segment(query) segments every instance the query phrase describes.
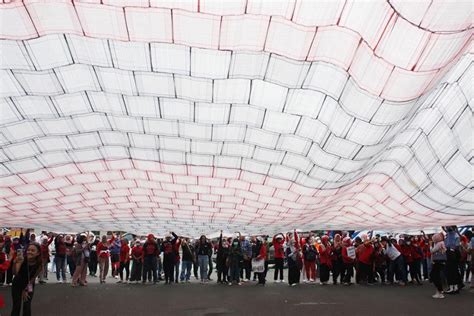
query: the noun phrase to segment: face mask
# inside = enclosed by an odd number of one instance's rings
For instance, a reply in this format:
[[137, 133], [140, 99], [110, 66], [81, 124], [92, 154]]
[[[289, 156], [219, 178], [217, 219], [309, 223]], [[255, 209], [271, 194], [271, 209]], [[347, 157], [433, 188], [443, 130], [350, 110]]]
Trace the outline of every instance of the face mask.
[[408, 242], [405, 243], [408, 245], [410, 245], [412, 243], [408, 241]]
[[234, 241], [233, 246], [237, 246], [238, 244], [239, 243], [235, 242]]

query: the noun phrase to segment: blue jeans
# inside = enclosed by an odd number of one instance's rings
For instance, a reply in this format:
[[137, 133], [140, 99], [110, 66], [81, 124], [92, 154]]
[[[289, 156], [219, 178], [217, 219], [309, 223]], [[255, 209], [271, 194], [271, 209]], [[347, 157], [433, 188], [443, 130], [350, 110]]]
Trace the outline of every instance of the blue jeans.
[[192, 261], [184, 261], [183, 259], [181, 266], [181, 271], [180, 280], [183, 281], [185, 280], [188, 281], [190, 280], [192, 265]]
[[58, 281], [60, 281], [60, 276], [64, 282], [65, 280], [66, 282], [66, 258], [64, 257], [55, 257], [54, 262], [55, 260], [56, 268], [56, 276]]
[[208, 278], [209, 257], [208, 255], [199, 255], [198, 258], [198, 262], [200, 270], [200, 277], [201, 281], [207, 280]]
[[404, 259], [402, 255], [401, 255], [392, 261], [390, 261], [388, 276], [388, 281], [393, 284], [393, 280], [394, 272], [397, 277], [398, 280], [407, 283], [407, 276], [405, 264]]

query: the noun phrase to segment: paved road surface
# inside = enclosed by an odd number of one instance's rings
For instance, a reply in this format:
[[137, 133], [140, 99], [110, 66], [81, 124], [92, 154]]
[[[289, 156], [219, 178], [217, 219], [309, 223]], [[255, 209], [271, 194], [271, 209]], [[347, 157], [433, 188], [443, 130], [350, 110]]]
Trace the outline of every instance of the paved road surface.
[[[213, 282], [206, 284], [195, 283], [166, 285], [162, 282], [156, 285], [115, 284], [116, 279], [108, 278], [105, 285], [98, 284], [94, 278], [90, 278], [89, 286], [73, 288], [68, 284], [57, 284], [53, 282], [46, 285], [37, 285], [33, 305], [33, 315], [47, 316], [104, 315], [156, 315], [191, 316], [206, 315], [210, 316], [225, 315], [273, 315], [385, 315], [445, 315], [449, 316], [474, 315], [474, 290], [463, 290], [460, 295], [450, 296], [443, 300], [435, 300], [431, 298], [435, 288], [427, 282], [422, 286], [408, 286], [404, 288], [397, 286], [352, 286], [348, 287], [330, 285], [326, 286], [302, 284], [296, 287], [270, 282], [263, 288], [252, 282], [239, 286], [218, 285]], [[8, 310], [0, 310], [0, 315], [8, 315], [11, 304], [9, 288], [0, 288], [0, 294], [5, 297]], [[50, 274], [50, 280], [54, 279]]]

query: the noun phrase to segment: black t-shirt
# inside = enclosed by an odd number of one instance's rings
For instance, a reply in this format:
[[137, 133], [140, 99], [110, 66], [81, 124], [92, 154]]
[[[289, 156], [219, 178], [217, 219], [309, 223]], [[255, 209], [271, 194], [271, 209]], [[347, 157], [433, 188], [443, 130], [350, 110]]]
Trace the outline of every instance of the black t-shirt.
[[194, 249], [189, 244], [185, 245], [183, 243], [182, 248], [182, 256], [183, 256], [182, 260], [185, 261], [193, 261], [193, 253]]
[[[38, 268], [40, 268], [36, 265], [30, 266], [27, 263], [26, 257], [25, 259], [20, 268], [20, 269], [13, 279], [12, 282], [12, 287], [14, 287], [17, 289], [26, 289], [30, 279], [35, 275]], [[34, 286], [35, 282], [34, 278], [32, 281], [33, 286]]]
[[197, 254], [200, 255], [205, 255], [209, 256], [209, 254], [212, 254], [212, 246], [207, 242], [203, 243], [198, 243], [197, 248]]

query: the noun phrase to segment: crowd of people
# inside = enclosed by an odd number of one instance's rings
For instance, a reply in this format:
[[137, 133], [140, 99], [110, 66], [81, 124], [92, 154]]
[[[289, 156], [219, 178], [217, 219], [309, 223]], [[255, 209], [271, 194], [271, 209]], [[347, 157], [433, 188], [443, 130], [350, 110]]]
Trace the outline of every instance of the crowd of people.
[[[172, 231], [163, 238], [156, 238], [152, 233], [143, 238], [137, 237], [131, 240], [117, 234], [98, 236], [87, 233], [72, 235], [41, 232], [41, 236], [37, 236], [29, 230], [14, 239], [7, 235], [0, 235], [0, 286], [11, 286], [13, 304], [12, 315], [19, 315], [22, 304], [24, 315], [29, 315], [36, 281], [40, 284], [47, 283], [49, 266], [54, 271], [57, 283], [67, 283], [67, 273], [72, 287], [87, 286], [87, 277], [98, 277], [101, 284], [106, 283], [109, 270], [117, 283], [157, 283], [161, 281], [168, 285], [175, 283], [190, 282], [192, 275], [203, 284], [212, 281], [212, 272], [216, 271], [218, 284], [238, 285], [254, 281], [259, 285], [265, 285], [270, 262], [274, 270], [273, 282], [297, 286], [300, 282], [315, 283], [319, 278], [319, 284], [341, 284], [348, 286], [354, 283], [365, 285], [385, 284], [405, 286], [409, 284], [421, 285], [428, 280], [437, 288], [433, 298], [444, 298], [446, 294], [458, 294], [470, 278], [470, 287], [474, 288], [474, 236], [471, 230], [461, 235], [455, 225], [435, 234], [427, 235], [423, 232], [418, 235], [385, 236], [364, 234], [352, 239], [348, 232], [333, 232], [329, 234], [300, 233], [296, 231], [272, 236], [244, 236], [238, 233], [226, 237], [222, 234], [214, 241], [203, 235], [197, 240], [179, 236]], [[283, 278], [286, 265], [288, 269], [287, 282]]]

